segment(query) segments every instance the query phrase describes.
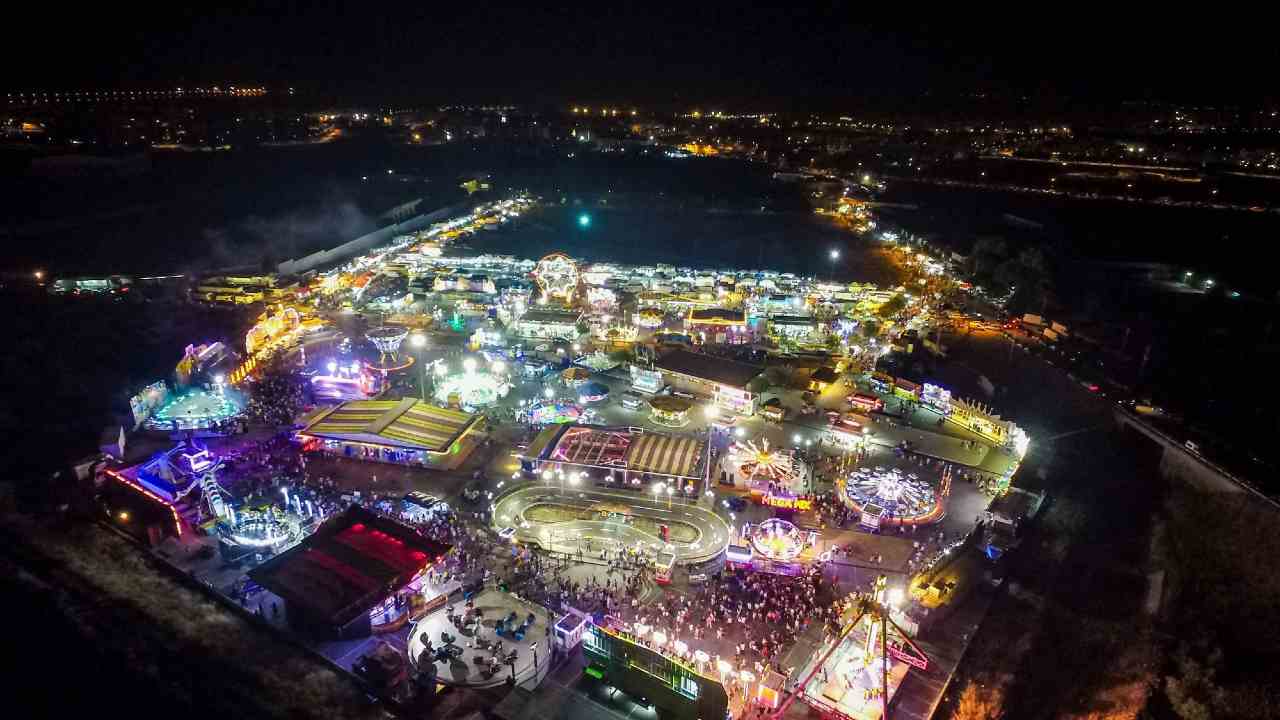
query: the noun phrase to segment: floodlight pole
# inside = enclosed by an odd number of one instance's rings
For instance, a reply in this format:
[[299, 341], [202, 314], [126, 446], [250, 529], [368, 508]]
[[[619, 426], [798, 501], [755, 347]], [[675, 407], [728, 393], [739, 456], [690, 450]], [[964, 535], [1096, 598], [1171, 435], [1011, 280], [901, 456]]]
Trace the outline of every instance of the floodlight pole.
[[888, 720], [888, 687], [887, 674], [888, 662], [887, 641], [888, 607], [882, 603], [880, 608], [881, 630], [881, 649], [882, 653], [881, 662], [881, 679], [882, 681], [881, 690], [882, 720]]
[[420, 351], [418, 360], [420, 367], [420, 387], [421, 399], [425, 404], [426, 400], [426, 384], [425, 386], [426, 375], [425, 368], [426, 370], [425, 355], [425, 343]]

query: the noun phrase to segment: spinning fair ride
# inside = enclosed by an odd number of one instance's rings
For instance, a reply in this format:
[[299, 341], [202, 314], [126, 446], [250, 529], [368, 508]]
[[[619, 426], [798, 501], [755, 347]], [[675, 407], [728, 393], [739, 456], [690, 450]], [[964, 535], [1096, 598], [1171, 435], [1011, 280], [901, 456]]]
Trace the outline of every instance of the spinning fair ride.
[[723, 461], [724, 469], [733, 474], [753, 489], [763, 490], [771, 486], [793, 492], [802, 491], [809, 472], [808, 467], [790, 452], [770, 447], [768, 440], [764, 438], [759, 445], [752, 441], [737, 441], [725, 455]]
[[219, 526], [220, 534], [224, 541], [230, 544], [250, 551], [259, 552], [266, 548], [276, 552], [283, 547], [295, 543], [301, 536], [301, 529], [298, 522], [273, 505], [257, 508], [247, 508], [237, 511], [229, 507], [228, 517]]
[[383, 374], [404, 369], [410, 366], [415, 361], [411, 355], [400, 355], [400, 348], [409, 332], [408, 328], [395, 326], [384, 326], [368, 330], [366, 337], [380, 353], [377, 361], [368, 363], [369, 369]]
[[532, 274], [541, 291], [540, 301], [545, 302], [551, 299], [558, 299], [567, 305], [572, 303], [580, 278], [576, 262], [562, 253], [553, 253], [542, 258], [533, 269]]
[[798, 557], [805, 548], [806, 544], [803, 533], [792, 523], [779, 518], [773, 518], [760, 523], [751, 530], [750, 542], [757, 553], [771, 560], [788, 563]]
[[933, 523], [942, 519], [945, 514], [944, 505], [936, 489], [913, 473], [906, 473], [896, 468], [877, 467], [873, 468], [859, 468], [850, 473], [847, 479], [838, 485], [838, 491], [843, 502], [848, 506], [861, 512], [869, 506], [877, 506], [884, 509], [883, 525], [917, 525]]

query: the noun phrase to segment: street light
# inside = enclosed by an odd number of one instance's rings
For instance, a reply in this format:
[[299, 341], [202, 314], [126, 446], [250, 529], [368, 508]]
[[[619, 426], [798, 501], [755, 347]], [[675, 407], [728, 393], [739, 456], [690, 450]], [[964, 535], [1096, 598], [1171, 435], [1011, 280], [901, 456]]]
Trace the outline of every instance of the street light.
[[836, 261], [840, 258], [840, 253], [838, 249], [832, 249], [830, 252], [830, 257], [832, 261]]
[[426, 336], [421, 333], [414, 333], [410, 338], [410, 342], [412, 346], [418, 349], [419, 353], [418, 361], [420, 368], [420, 391], [422, 402], [426, 401], [425, 387], [426, 377], [426, 366], [423, 351], [427, 342]]
[[666, 486], [666, 491], [668, 498], [668, 509], [670, 510], [672, 506], [672, 500], [674, 493], [674, 489], [671, 485]]

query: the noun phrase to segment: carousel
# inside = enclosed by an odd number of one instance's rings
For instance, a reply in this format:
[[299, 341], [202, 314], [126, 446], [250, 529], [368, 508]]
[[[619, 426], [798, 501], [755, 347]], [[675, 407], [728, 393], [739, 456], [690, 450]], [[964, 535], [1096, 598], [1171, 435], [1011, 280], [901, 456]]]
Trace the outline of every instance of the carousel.
[[844, 480], [837, 483], [837, 491], [841, 499], [848, 507], [865, 514], [871, 510], [879, 514], [879, 525], [920, 525], [938, 522], [945, 516], [944, 504], [936, 489], [928, 482], [920, 478], [914, 473], [905, 473], [899, 469], [880, 466], [873, 468], [856, 468]]
[[682, 428], [689, 424], [689, 413], [693, 406], [692, 402], [683, 398], [672, 396], [659, 396], [649, 400], [651, 411], [650, 419], [656, 424], [672, 428]]
[[661, 309], [655, 308], [644, 308], [637, 312], [635, 318], [635, 322], [639, 327], [653, 329], [661, 327], [665, 321], [665, 315]]
[[770, 447], [768, 440], [764, 438], [759, 445], [752, 441], [737, 441], [721, 459], [721, 469], [735, 487], [747, 487], [755, 495], [782, 493], [802, 493], [806, 491], [810, 472], [810, 468], [790, 451]]

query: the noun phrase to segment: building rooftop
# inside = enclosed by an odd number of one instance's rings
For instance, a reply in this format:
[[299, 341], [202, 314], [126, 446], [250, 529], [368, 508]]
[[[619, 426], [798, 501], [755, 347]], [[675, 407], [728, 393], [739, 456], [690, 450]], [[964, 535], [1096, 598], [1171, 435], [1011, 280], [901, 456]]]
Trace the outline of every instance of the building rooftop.
[[692, 322], [697, 323], [731, 323], [740, 324], [745, 322], [745, 317], [742, 311], [718, 308], [691, 309], [687, 319]]
[[681, 374], [735, 388], [742, 388], [763, 371], [761, 367], [727, 359], [681, 349], [676, 349], [663, 354], [656, 362], [656, 367], [664, 371]]
[[398, 401], [350, 401], [319, 413], [299, 434], [324, 439], [392, 446], [442, 453], [478, 422], [480, 416], [432, 406], [414, 398], [406, 398]]
[[809, 326], [813, 326], [816, 322], [814, 318], [810, 316], [800, 315], [776, 315], [770, 318], [770, 322], [776, 325], [786, 325]]
[[629, 428], [613, 428], [565, 424], [548, 427], [541, 432], [522, 455], [523, 458], [553, 461], [688, 478], [698, 478], [703, 476], [704, 467], [702, 461], [706, 455], [706, 443], [692, 436], [672, 435]]
[[583, 315], [577, 311], [562, 309], [537, 307], [529, 310], [520, 318], [520, 322], [566, 323], [576, 323]]
[[357, 506], [353, 506], [341, 514], [332, 518], [290, 550], [271, 559], [249, 572], [251, 579], [287, 601], [293, 609], [338, 627], [345, 626], [410, 581], [428, 565], [438, 561], [452, 547], [421, 536], [406, 526]]

